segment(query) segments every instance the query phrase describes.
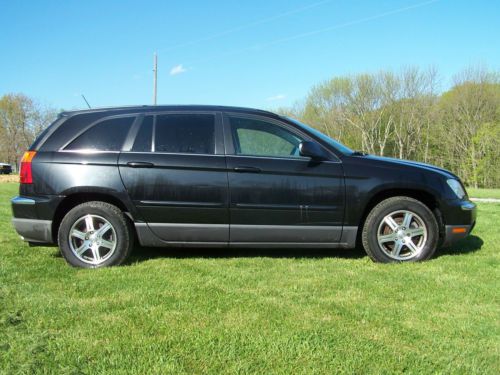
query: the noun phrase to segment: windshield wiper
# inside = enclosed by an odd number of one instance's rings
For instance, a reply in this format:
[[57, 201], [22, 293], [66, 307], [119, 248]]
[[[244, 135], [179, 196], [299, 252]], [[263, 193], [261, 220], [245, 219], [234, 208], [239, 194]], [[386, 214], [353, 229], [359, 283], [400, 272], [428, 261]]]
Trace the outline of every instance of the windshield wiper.
[[355, 151], [350, 155], [355, 156], [365, 156], [369, 154], [362, 151]]

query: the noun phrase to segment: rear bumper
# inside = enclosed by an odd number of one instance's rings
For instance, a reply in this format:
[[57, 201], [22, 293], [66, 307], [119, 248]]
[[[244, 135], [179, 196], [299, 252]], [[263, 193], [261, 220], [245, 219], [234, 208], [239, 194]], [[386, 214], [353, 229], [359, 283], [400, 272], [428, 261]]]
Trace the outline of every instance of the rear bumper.
[[47, 202], [47, 198], [36, 199], [38, 198], [14, 197], [11, 201], [13, 216], [12, 223], [16, 231], [24, 241], [38, 243], [53, 243], [52, 228], [52, 220], [39, 219], [38, 205]]
[[453, 205], [453, 220], [447, 220], [447, 223], [451, 221], [452, 223], [446, 225], [445, 228], [443, 246], [449, 246], [457, 241], [466, 237], [471, 233], [476, 223], [477, 212], [477, 208], [475, 203], [468, 201], [461, 201]]
[[16, 231], [21, 237], [25, 241], [29, 242], [44, 243], [53, 243], [52, 234], [52, 221], [48, 220], [29, 219], [13, 218], [12, 221], [14, 227]]

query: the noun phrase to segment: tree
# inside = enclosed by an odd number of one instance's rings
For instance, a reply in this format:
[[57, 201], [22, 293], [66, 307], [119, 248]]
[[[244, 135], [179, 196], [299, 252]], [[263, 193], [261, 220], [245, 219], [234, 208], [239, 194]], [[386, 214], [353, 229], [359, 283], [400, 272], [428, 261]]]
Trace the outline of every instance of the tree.
[[[454, 156], [452, 163], [466, 182], [475, 187], [481, 186], [481, 170], [484, 174], [484, 159], [487, 155], [489, 160], [492, 156], [486, 154], [487, 149], [496, 154], [500, 146], [498, 137], [494, 136], [498, 131], [500, 124], [500, 83], [498, 74], [489, 72], [483, 68], [470, 68], [455, 77], [455, 86], [442, 96], [441, 103], [443, 122], [446, 128], [448, 144], [442, 145], [447, 147], [450, 155]], [[494, 170], [498, 175], [498, 166]]]
[[430, 126], [434, 117], [436, 100], [436, 80], [437, 74], [435, 70], [422, 71], [418, 68], [410, 67], [402, 70], [399, 75], [392, 73], [386, 73], [384, 81], [387, 88], [384, 91], [388, 97], [387, 99], [389, 116], [393, 125], [393, 139], [395, 146], [395, 155], [402, 159], [418, 158], [418, 156], [422, 154], [422, 150], [428, 149], [429, 135]]
[[356, 139], [350, 139], [345, 121], [345, 117], [342, 113], [344, 110], [345, 100], [344, 95], [345, 87], [350, 84], [348, 78], [335, 78], [329, 81], [313, 87], [307, 98], [302, 112], [304, 121], [310, 123], [329, 136], [343, 142], [354, 144], [358, 143]]
[[16, 168], [19, 161], [22, 156], [23, 152], [27, 150], [39, 133], [55, 119], [56, 112], [52, 109], [43, 107], [30, 98], [22, 94], [7, 94], [0, 98], [0, 159], [11, 164]]
[[438, 75], [435, 69], [424, 70], [413, 67], [407, 67], [398, 72], [388, 71], [344, 77], [335, 77], [313, 87], [303, 103], [290, 109], [279, 109], [283, 113], [294, 116], [354, 149], [362, 149], [371, 153], [421, 161], [447, 168], [459, 175], [467, 184], [476, 187], [500, 187], [500, 83], [499, 74], [483, 68], [468, 68], [455, 77], [452, 89], [442, 94], [438, 94]]
[[386, 142], [389, 138], [392, 123], [383, 121], [384, 113], [384, 98], [382, 94], [381, 75], [362, 74], [351, 77], [337, 77], [330, 80], [313, 88], [307, 99], [304, 114], [305, 120], [309, 119], [328, 135], [342, 142], [350, 141], [368, 152], [383, 154]]

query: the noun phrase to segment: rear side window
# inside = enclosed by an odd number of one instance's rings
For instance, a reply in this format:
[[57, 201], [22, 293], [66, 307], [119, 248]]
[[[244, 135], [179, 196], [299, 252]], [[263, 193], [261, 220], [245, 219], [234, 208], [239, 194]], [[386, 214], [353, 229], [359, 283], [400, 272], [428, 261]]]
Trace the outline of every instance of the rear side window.
[[66, 147], [65, 150], [69, 150], [116, 151], [120, 151], [130, 128], [135, 118], [133, 117], [124, 117], [122, 118], [116, 118], [102, 121], [92, 127], [79, 136]]
[[156, 119], [155, 132], [155, 152], [180, 153], [203, 154], [215, 154], [215, 116], [208, 114], [173, 114], [171, 115], [158, 115]]

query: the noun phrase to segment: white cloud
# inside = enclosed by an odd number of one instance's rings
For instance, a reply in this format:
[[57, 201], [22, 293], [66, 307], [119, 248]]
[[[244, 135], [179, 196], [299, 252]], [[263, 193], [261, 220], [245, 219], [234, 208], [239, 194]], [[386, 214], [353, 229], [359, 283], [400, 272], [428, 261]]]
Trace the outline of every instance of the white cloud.
[[282, 100], [286, 98], [286, 95], [282, 94], [277, 94], [279, 95], [272, 96], [267, 98], [267, 101], [275, 101]]
[[182, 64], [180, 64], [171, 68], [170, 73], [170, 75], [177, 75], [186, 72], [187, 70], [188, 69], [184, 68]]

